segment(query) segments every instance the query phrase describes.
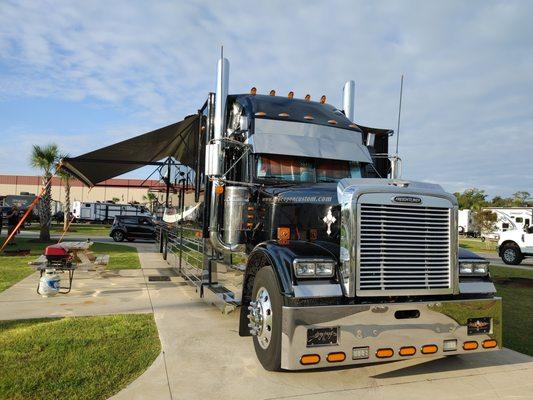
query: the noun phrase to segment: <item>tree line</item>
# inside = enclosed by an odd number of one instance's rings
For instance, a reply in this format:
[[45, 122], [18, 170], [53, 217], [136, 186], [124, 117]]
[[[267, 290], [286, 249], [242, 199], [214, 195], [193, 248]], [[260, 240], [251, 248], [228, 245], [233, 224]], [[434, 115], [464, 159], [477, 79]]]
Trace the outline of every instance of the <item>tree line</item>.
[[487, 200], [488, 196], [483, 189], [471, 188], [463, 191], [462, 193], [458, 192], [454, 193], [458, 201], [459, 209], [463, 209], [480, 210], [485, 207], [533, 207], [533, 199], [528, 191], [518, 191], [510, 197], [494, 196], [491, 200]]

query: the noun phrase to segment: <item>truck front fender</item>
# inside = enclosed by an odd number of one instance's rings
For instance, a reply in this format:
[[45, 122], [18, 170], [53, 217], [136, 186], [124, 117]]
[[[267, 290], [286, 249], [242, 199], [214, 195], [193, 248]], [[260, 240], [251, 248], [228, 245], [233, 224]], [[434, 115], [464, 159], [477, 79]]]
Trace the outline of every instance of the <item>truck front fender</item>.
[[294, 279], [292, 267], [293, 262], [295, 258], [310, 257], [327, 258], [336, 260], [339, 258], [329, 250], [317, 243], [298, 241], [289, 241], [289, 244], [281, 245], [276, 241], [272, 240], [258, 244], [249, 255], [243, 283], [240, 317], [239, 332], [240, 336], [249, 336], [247, 315], [248, 311], [248, 306], [251, 300], [254, 281], [256, 274], [263, 266], [271, 265], [277, 277], [282, 297], [294, 295], [293, 284]]

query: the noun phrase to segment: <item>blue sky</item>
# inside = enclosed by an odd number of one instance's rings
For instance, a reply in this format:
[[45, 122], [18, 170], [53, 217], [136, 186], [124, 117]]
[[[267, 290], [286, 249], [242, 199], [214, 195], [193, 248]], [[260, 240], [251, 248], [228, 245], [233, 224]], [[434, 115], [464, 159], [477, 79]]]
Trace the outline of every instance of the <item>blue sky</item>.
[[[210, 91], [214, 90], [216, 63], [222, 43], [231, 64], [230, 92], [247, 92], [252, 85], [265, 94], [272, 88], [283, 94], [293, 90], [298, 98], [310, 92], [315, 99], [326, 93], [329, 102], [340, 106], [343, 82], [348, 79], [356, 80], [356, 121], [364, 125], [396, 128], [400, 74], [405, 74], [400, 153], [404, 161], [404, 178], [441, 183], [449, 192], [477, 186], [491, 194], [509, 195], [518, 190], [533, 191], [533, 23], [533, 3], [524, 1], [377, 1], [267, 1], [212, 1], [192, 2], [166, 1], [62, 2], [1, 0], [0, 11], [0, 173], [36, 174], [28, 165], [28, 156], [32, 143], [56, 142], [73, 156], [169, 124], [195, 112]], [[147, 176], [144, 170], [128, 176]]]

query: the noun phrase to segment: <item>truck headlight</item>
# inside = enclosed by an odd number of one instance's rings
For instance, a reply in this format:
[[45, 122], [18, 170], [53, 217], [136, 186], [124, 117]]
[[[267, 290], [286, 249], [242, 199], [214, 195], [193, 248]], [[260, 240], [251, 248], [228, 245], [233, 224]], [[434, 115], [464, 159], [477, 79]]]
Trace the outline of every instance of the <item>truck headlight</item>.
[[294, 260], [294, 270], [296, 277], [301, 278], [321, 278], [332, 277], [334, 274], [335, 266], [335, 262], [331, 261], [320, 261]]
[[320, 263], [316, 263], [316, 276], [319, 277], [329, 277], [333, 276], [335, 264], [332, 262], [318, 262]]
[[487, 275], [489, 272], [489, 263], [484, 263], [460, 262], [459, 271], [460, 271], [460, 275]]
[[295, 263], [295, 273], [297, 277], [315, 277], [316, 267], [315, 263], [309, 262], [298, 262], [300, 263]]
[[460, 263], [460, 274], [472, 274], [473, 270], [473, 266], [474, 267], [472, 263]]

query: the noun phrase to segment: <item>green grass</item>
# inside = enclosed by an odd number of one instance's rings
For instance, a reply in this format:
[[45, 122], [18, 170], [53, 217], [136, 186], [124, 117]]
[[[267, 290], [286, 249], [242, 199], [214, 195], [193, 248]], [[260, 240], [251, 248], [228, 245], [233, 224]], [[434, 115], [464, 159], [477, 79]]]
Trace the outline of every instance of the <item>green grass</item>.
[[498, 292], [498, 296], [502, 296], [503, 306], [503, 342], [504, 346], [525, 354], [533, 355], [533, 318], [531, 317], [533, 306], [533, 271], [515, 269], [507, 267], [491, 266], [490, 271]]
[[459, 238], [459, 246], [467, 249], [474, 252], [491, 253], [496, 253], [496, 249], [497, 243], [492, 241], [481, 242], [481, 240], [476, 238]]
[[160, 343], [156, 326], [152, 314], [140, 314], [136, 315], [124, 315], [9, 321], [0, 321], [0, 399], [44, 400], [51, 399], [106, 399], [119, 391], [143, 373], [152, 363], [160, 352]]
[[30, 275], [35, 270], [29, 266], [28, 267], [28, 262], [36, 257], [10, 257], [0, 256], [0, 293], [21, 280]]
[[[108, 236], [110, 231], [111, 225], [99, 224], [83, 224], [71, 224], [68, 231], [65, 236]], [[59, 224], [51, 224], [50, 234], [57, 234], [61, 235], [63, 232], [63, 223]], [[24, 231], [39, 231], [40, 229], [39, 224], [33, 224], [27, 227]]]
[[[56, 243], [56, 241], [47, 244], [36, 242], [35, 239], [25, 238], [17, 238], [14, 240], [15, 246], [6, 246], [6, 250], [27, 249], [31, 249], [31, 256], [20, 257], [15, 255], [15, 257], [0, 255], [0, 293], [6, 289], [32, 273], [34, 269], [28, 266], [28, 262], [34, 260], [43, 253], [43, 248], [50, 244]], [[90, 250], [96, 254], [109, 254], [110, 258], [107, 268], [112, 270], [121, 269], [140, 269], [140, 263], [137, 251], [134, 247], [123, 245], [103, 243], [94, 243]], [[2, 244], [6, 237], [1, 237], [0, 242]]]

